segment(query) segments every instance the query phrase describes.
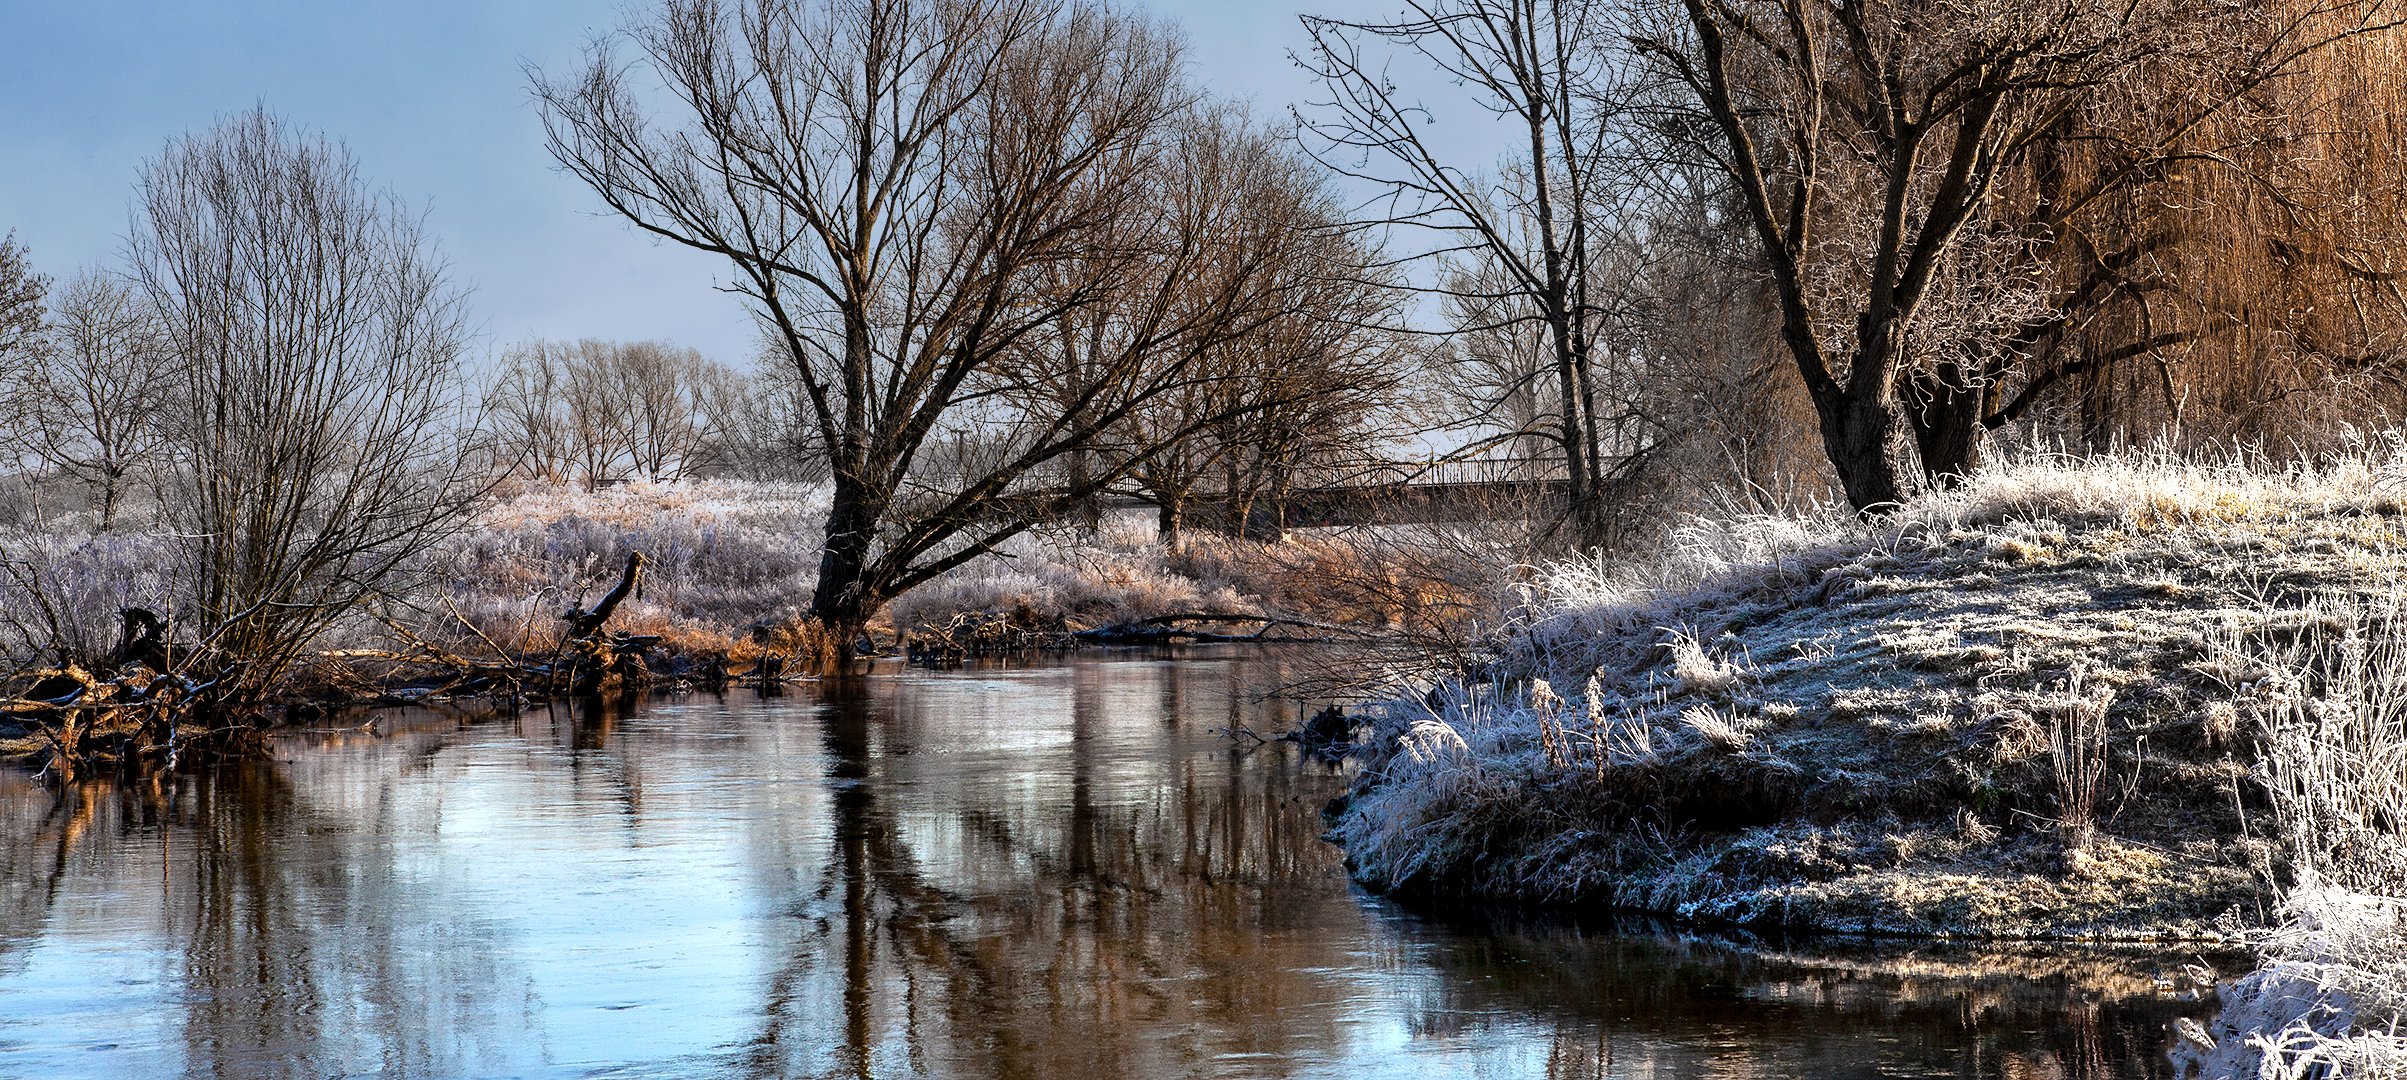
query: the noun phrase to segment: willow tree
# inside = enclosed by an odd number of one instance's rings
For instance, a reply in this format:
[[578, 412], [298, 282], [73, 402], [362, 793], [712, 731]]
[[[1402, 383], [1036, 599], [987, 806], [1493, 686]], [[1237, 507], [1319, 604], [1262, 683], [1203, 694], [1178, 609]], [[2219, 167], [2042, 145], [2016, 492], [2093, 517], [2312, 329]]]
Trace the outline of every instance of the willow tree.
[[[796, 377], [834, 489], [810, 615], [847, 645], [887, 599], [969, 560], [1107, 485], [1149, 448], [1124, 447], [1085, 473], [1060, 467], [1066, 457], [1104, 442], [1132, 410], [1197, 378], [1209, 341], [1259, 319], [1260, 281], [1278, 249], [1228, 204], [1184, 196], [1165, 160], [1180, 118], [1191, 112], [1174, 43], [1150, 23], [1091, 4], [1042, 0], [672, 0], [597, 46], [572, 77], [534, 76], [552, 155], [638, 230], [726, 259], [731, 279]], [[1055, 371], [1054, 392], [1032, 392], [1020, 367], [1055, 327], [1106, 304], [1139, 324], [1122, 342]]]
[[[2341, 423], [2381, 425], [2407, 403], [2407, 138], [2407, 83], [2398, 76], [2407, 57], [2407, 31], [2353, 32], [2361, 25], [2384, 28], [2353, 6], [2290, 3], [2252, 28], [2261, 38], [2282, 34], [2324, 44], [2299, 57], [2280, 77], [2244, 87], [2234, 104], [2192, 132], [2144, 185], [2129, 186], [2076, 217], [2048, 261], [2065, 313], [1989, 391], [1984, 426], [2026, 423], [2070, 445], [2099, 448], [2166, 435], [2271, 446], [2313, 442]], [[2027, 215], [2130, 157], [2129, 142], [2116, 137], [2169, 108], [2124, 86], [2114, 108], [2098, 110], [2040, 148], [2008, 194], [2006, 214]], [[2176, 71], [2153, 83], [2177, 89], [2173, 103], [2219, 85], [2213, 76]]]
[[[2040, 339], [2079, 321], [2068, 317], [2115, 286], [2116, 263], [2144, 255], [2147, 237], [2123, 237], [2098, 252], [2102, 272], [2066, 286], [2049, 278], [2044, 251], [2081, 227], [2083, 216], [2119, 194], [2160, 181], [2170, 166], [2201, 150], [2191, 136], [2323, 45], [2396, 25], [2384, 0], [2343, 0], [2271, 11], [2158, 2], [2100, 5], [2074, 0], [1961, 0], [1940, 4], [1823, 0], [1686, 0], [1635, 25], [1631, 39], [1681, 90], [1661, 123], [1729, 181], [1779, 303], [1782, 337], [1817, 411], [1822, 441], [1851, 505], [1866, 511], [1909, 499], [1930, 477], [1970, 470], [1988, 389]], [[2106, 165], [2003, 214], [1999, 200], [2042, 147], [2074, 130], [2117, 144]], [[2131, 124], [2088, 123], [2097, 110], [2128, 102], [2122, 89], [2154, 78], [2149, 110]]]

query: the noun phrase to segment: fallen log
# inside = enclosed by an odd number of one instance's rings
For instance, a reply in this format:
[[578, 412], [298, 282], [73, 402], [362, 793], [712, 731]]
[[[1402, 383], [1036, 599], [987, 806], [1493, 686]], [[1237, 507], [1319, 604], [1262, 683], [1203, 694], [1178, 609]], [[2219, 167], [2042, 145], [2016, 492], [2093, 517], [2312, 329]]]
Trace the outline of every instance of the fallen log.
[[[1182, 612], [1154, 616], [1075, 632], [1080, 640], [1109, 644], [1222, 643], [1293, 644], [1326, 644], [1348, 639], [1360, 639], [1371, 635], [1353, 627], [1286, 616], [1222, 612]], [[1179, 626], [1183, 623], [1259, 623], [1259, 627], [1249, 634], [1222, 633]], [[1289, 628], [1320, 631], [1321, 636], [1272, 635], [1272, 631]]]

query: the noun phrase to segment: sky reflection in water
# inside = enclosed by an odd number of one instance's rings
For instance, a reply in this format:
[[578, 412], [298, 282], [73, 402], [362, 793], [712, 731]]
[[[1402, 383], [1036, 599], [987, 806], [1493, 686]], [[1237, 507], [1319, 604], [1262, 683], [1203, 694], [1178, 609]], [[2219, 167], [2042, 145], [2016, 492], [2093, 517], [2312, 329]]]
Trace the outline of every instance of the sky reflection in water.
[[558, 708], [480, 722], [384, 717], [385, 733], [316, 733], [280, 743], [276, 761], [145, 787], [48, 791], [18, 773], [0, 777], [0, 1076], [983, 1076], [1043, 1078], [1322, 1076], [2136, 1076], [2161, 1074], [2166, 1023], [2204, 1010], [2157, 987], [2183, 956], [1728, 942], [1637, 928], [1437, 924], [1351, 892], [1318, 810], [1344, 781], [1277, 745], [1256, 748], [1213, 733], [1237, 720], [1280, 726], [1250, 701], [1284, 661], [1239, 653], [1179, 662], [1098, 657], [1003, 671], [883, 673], [852, 693], [678, 698], [628, 711]]

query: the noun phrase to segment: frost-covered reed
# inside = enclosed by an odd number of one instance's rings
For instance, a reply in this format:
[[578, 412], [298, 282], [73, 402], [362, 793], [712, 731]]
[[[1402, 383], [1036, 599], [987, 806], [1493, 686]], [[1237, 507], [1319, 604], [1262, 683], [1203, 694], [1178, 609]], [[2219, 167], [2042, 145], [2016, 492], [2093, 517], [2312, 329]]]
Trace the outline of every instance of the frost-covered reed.
[[2232, 647], [2243, 709], [2255, 715], [2262, 754], [2257, 771], [2272, 801], [2293, 884], [2283, 906], [2285, 921], [2260, 944], [2264, 966], [2226, 989], [2224, 1010], [2212, 1026], [2193, 1033], [2177, 1056], [2193, 1060], [2201, 1076], [2239, 1078], [2407, 1077], [2407, 635], [2407, 582], [2376, 598], [2334, 597], [2321, 601], [2291, 640], [2239, 642]]

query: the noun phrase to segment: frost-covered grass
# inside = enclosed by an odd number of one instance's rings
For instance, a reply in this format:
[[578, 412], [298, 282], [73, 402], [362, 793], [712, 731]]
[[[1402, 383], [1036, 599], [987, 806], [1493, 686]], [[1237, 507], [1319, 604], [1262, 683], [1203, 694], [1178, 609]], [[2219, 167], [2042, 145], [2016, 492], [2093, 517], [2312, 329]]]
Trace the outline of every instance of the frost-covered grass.
[[2262, 941], [2263, 967], [2224, 990], [2224, 1009], [2214, 1023], [2188, 1032], [2178, 1056], [2206, 1077], [2407, 1077], [2407, 865], [2407, 636], [2407, 585], [2370, 598], [2338, 598], [2319, 606], [2311, 630], [2287, 642], [2243, 645], [2232, 659], [2249, 677], [2239, 705], [2254, 717], [2262, 755], [2257, 771], [2274, 804], [2273, 824], [2287, 855], [2293, 888], [2283, 905], [2285, 921]]
[[1547, 567], [1491, 664], [1449, 677], [1380, 711], [1361, 784], [1336, 826], [1362, 877], [1383, 887], [1629, 906], [1712, 920], [1910, 933], [2132, 937], [2227, 934], [2272, 921], [2292, 853], [2269, 834], [2273, 809], [2259, 780], [2251, 650], [2285, 647], [2329, 624], [2333, 606], [2374, 602], [2407, 567], [2407, 528], [2401, 518], [2407, 455], [2384, 443], [2302, 466], [2246, 460], [2201, 464], [2147, 455], [2098, 462], [2027, 457], [1869, 526], [1841, 510], [1689, 521], [1656, 558]]
[[150, 533], [90, 534], [76, 531], [0, 530], [0, 634], [0, 655], [22, 664], [84, 663], [114, 647], [120, 632], [119, 611], [132, 606], [167, 613], [177, 609], [190, 590], [183, 584], [181, 547], [171, 537]]
[[[588, 603], [614, 584], [630, 551], [646, 554], [647, 575], [639, 592], [619, 607], [611, 628], [662, 637], [671, 650], [744, 654], [760, 631], [775, 638], [800, 622], [812, 596], [828, 496], [826, 486], [704, 480], [606, 489], [523, 487], [500, 492], [403, 576], [387, 601], [330, 631], [318, 644], [328, 650], [390, 650], [400, 643], [386, 619], [443, 648], [466, 653], [539, 653], [557, 644], [562, 612]], [[1040, 528], [903, 596], [880, 616], [880, 634], [946, 625], [962, 613], [997, 613], [1029, 628], [1084, 629], [1184, 613], [1253, 614], [1284, 610], [1312, 617], [1355, 618], [1335, 582], [1350, 579], [1357, 561], [1343, 542], [1313, 539], [1274, 546], [1196, 534], [1174, 550], [1156, 542], [1147, 521], [1115, 517], [1095, 536], [1064, 525]], [[54, 636], [87, 662], [115, 643], [118, 610], [133, 605], [172, 615], [192, 607], [178, 573], [178, 541], [135, 517], [115, 535], [95, 536], [79, 516], [55, 515], [41, 524], [0, 530], [0, 552], [15, 574], [0, 581], [0, 652], [28, 664], [47, 664]]]
[[[1224, 575], [1195, 575], [1183, 557], [1154, 542], [1150, 526], [1127, 518], [1106, 520], [1092, 537], [1064, 528], [1016, 536], [995, 556], [978, 560], [904, 595], [890, 606], [888, 618], [895, 627], [940, 626], [960, 612], [1019, 612], [1039, 623], [1085, 628], [1127, 623], [1159, 615], [1199, 612], [1259, 613], [1263, 602], [1246, 587], [1249, 583]], [[1190, 537], [1189, 551], [1231, 542], [1208, 537]]]
[[695, 649], [731, 647], [747, 639], [752, 627], [795, 622], [810, 599], [827, 503], [825, 488], [730, 481], [698, 481], [663, 485], [638, 484], [603, 490], [536, 488], [505, 494], [435, 552], [407, 599], [418, 609], [414, 621], [440, 632], [454, 611], [499, 645], [514, 649], [548, 647], [562, 628], [557, 615], [597, 596], [615, 582], [629, 552], [641, 550], [647, 558], [646, 579], [640, 592], [621, 606], [612, 626], [634, 633], [663, 635], [672, 645]]
[[[684, 649], [743, 649], [755, 629], [786, 626], [800, 619], [811, 598], [826, 507], [825, 487], [703, 480], [672, 485], [637, 484], [601, 491], [533, 489], [501, 498], [433, 559], [421, 604], [439, 613], [455, 609], [494, 641], [544, 643], [557, 631], [556, 613], [609, 587], [631, 549], [646, 553], [649, 576], [640, 594], [621, 607], [620, 625], [632, 632], [658, 634]], [[1063, 524], [1015, 536], [1003, 548], [906, 593], [883, 612], [877, 628], [884, 634], [945, 625], [963, 613], [1000, 614], [1030, 628], [1085, 629], [1181, 612], [1258, 613], [1265, 609], [1265, 582], [1231, 569], [1263, 565], [1262, 546], [1197, 535], [1175, 553], [1154, 542], [1149, 524], [1108, 518], [1099, 534], [1088, 535]]]

